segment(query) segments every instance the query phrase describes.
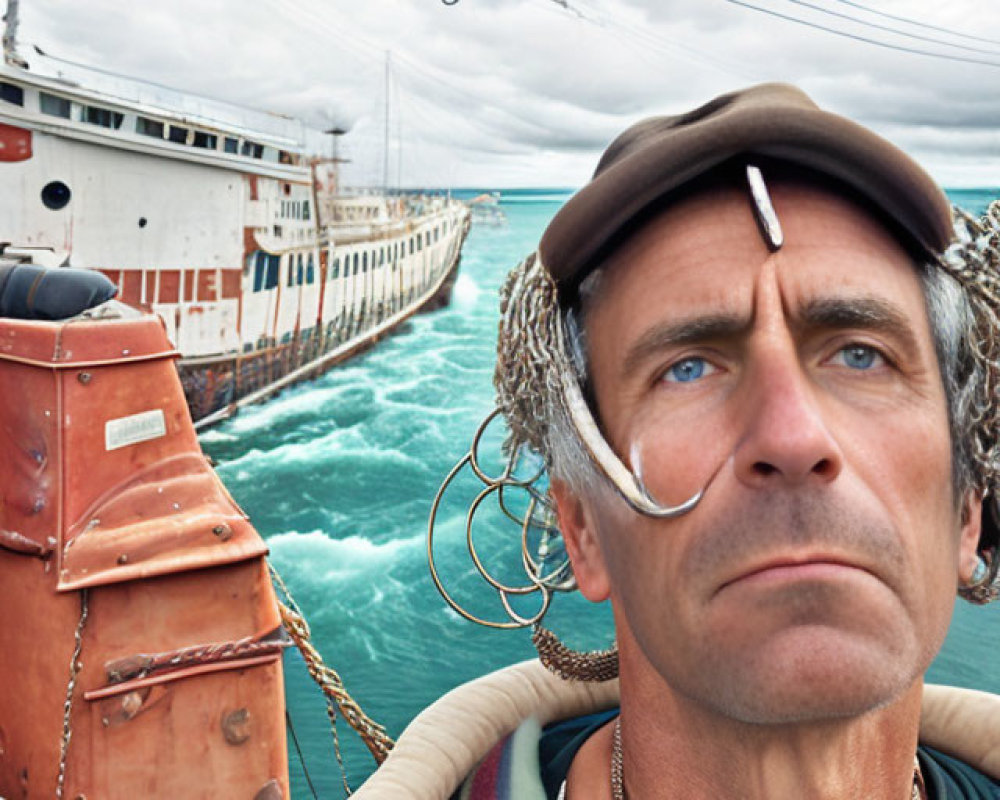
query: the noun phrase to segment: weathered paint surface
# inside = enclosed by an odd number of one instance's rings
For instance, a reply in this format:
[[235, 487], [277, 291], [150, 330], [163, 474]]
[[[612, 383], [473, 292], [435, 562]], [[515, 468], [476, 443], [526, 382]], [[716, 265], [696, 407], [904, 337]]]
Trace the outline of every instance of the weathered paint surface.
[[[56, 786], [71, 656], [85, 587], [88, 609], [69, 721], [72, 733], [65, 763], [65, 797], [253, 797], [268, 785], [274, 798], [287, 797], [287, 764], [280, 643], [273, 638], [281, 622], [263, 556], [267, 548], [210, 470], [198, 446], [173, 363], [176, 354], [157, 318], [128, 321], [48, 323], [0, 320], [0, 447], [10, 468], [0, 471], [0, 529], [17, 535], [0, 542], [0, 581], [6, 609], [0, 625], [0, 797], [52, 798]], [[108, 422], [122, 421], [112, 438], [107, 438]]]

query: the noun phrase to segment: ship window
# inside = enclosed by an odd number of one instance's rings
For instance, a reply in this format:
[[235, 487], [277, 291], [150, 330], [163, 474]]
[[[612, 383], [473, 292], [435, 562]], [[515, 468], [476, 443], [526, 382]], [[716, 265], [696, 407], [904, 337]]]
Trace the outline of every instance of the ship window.
[[353, 258], [353, 275], [356, 275], [358, 272], [359, 256], [357, 252], [355, 252]]
[[253, 291], [258, 292], [263, 289], [266, 276], [266, 272], [268, 264], [267, 256], [268, 255], [258, 250], [255, 255], [254, 278]]
[[213, 150], [217, 149], [217, 135], [195, 130], [192, 146], [196, 147]]
[[71, 104], [68, 99], [42, 92], [40, 94], [40, 109], [42, 113], [53, 116], [69, 119]]
[[180, 144], [186, 144], [188, 133], [188, 129], [177, 125], [170, 125], [168, 136], [169, 141]]
[[303, 220], [310, 220], [310, 208], [308, 200], [303, 202]]
[[297, 284], [302, 286], [303, 280], [303, 260], [301, 252], [297, 259]]
[[87, 106], [84, 110], [83, 121], [89, 124], [115, 129], [120, 128], [123, 120], [123, 114], [109, 109], [93, 106]]
[[48, 208], [54, 210], [58, 210], [63, 208], [67, 205], [71, 198], [71, 192], [68, 186], [64, 183], [60, 181], [52, 181], [44, 186], [41, 193], [41, 198], [44, 205]]
[[23, 88], [11, 83], [0, 81], [0, 97], [3, 101], [21, 106], [23, 106]]
[[136, 119], [136, 132], [140, 134], [162, 139], [164, 135], [164, 123], [160, 121], [138, 116]]
[[365, 273], [367, 272], [368, 264], [368, 255], [367, 251], [362, 254], [362, 272]]
[[430, 230], [429, 230], [425, 232], [425, 243], [428, 247], [431, 243], [431, 234]]
[[312, 253], [310, 253], [307, 260], [306, 275], [306, 284], [312, 284], [315, 282], [314, 267], [314, 261]]
[[244, 156], [260, 159], [263, 153], [263, 145], [248, 140], [244, 140], [242, 144], [241, 153]]
[[224, 137], [224, 152], [232, 154], [237, 154], [239, 144], [238, 139], [230, 137]]
[[409, 253], [411, 256], [414, 252], [414, 239], [411, 237], [409, 241]]
[[330, 278], [331, 280], [335, 279], [339, 277], [340, 263], [340, 258], [335, 258], [333, 263], [333, 267]]
[[380, 247], [379, 254], [379, 266], [384, 265], [385, 259], [385, 249]]
[[287, 274], [287, 286], [290, 287], [294, 286], [294, 256], [290, 254], [287, 258], [288, 269]]
[[274, 288], [279, 284], [280, 264], [280, 256], [268, 254], [268, 267], [265, 288], [269, 290]]
[[257, 158], [261, 158], [266, 161], [275, 163], [279, 163], [279, 151], [274, 147], [257, 145], [259, 151], [255, 153], [253, 157]]
[[422, 250], [423, 248], [423, 238], [422, 236], [418, 234], [417, 239], [417, 248], [418, 252]]

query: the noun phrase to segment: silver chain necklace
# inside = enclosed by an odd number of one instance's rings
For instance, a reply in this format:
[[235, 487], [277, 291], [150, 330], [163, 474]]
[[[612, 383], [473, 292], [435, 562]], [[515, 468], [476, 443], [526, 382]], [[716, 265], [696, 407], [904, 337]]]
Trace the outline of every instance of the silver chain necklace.
[[[613, 800], [625, 800], [625, 795], [623, 779], [623, 753], [621, 733], [620, 716], [615, 721], [613, 733], [613, 741], [611, 765], [611, 788]], [[915, 755], [913, 782], [911, 794], [911, 800], [927, 800], [926, 791], [918, 760]]]

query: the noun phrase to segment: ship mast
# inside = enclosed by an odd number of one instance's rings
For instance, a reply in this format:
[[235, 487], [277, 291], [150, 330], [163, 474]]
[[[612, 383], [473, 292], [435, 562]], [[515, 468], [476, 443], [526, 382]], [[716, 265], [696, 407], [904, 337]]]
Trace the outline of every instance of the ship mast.
[[19, 20], [19, 0], [8, 0], [6, 13], [3, 18], [5, 25], [3, 37], [3, 51], [5, 63], [27, 69], [28, 64], [17, 52], [17, 31]]
[[389, 160], [390, 100], [391, 60], [391, 51], [386, 50], [385, 55], [385, 83], [384, 106], [384, 127], [383, 150], [383, 193], [388, 196], [389, 190]]

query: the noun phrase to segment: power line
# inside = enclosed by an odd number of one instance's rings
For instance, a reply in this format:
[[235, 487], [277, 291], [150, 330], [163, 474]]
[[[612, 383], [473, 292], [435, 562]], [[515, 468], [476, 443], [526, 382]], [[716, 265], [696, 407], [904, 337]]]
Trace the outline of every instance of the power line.
[[[447, 79], [442, 71], [418, 60], [399, 49], [393, 49], [393, 60], [407, 66], [406, 77], [424, 81], [427, 87], [423, 96], [441, 107], [464, 118], [469, 101], [491, 108], [532, 129], [546, 131], [551, 130], [536, 119], [532, 119], [495, 102], [491, 102]], [[344, 43], [353, 38], [348, 48], [369, 58], [379, 59], [378, 53], [384, 52], [384, 47], [354, 29], [348, 34], [349, 27], [345, 22], [334, 26], [324, 17], [314, 12], [284, 0], [271, 0], [271, 2], [284, 6], [287, 13], [298, 16], [313, 28], [318, 27]], [[438, 97], [435, 101], [433, 94], [449, 94], [462, 97], [450, 107]], [[358, 43], [368, 48], [368, 53], [358, 49]], [[455, 106], [461, 110], [455, 112]]]
[[834, 11], [803, 0], [786, 0], [788, 2], [814, 10], [827, 15], [846, 20], [868, 27], [892, 33], [900, 36], [968, 51], [1000, 56], [1000, 52], [993, 49], [986, 49], [949, 42], [936, 38], [902, 31], [897, 28], [860, 19], [849, 14]]
[[743, 0], [726, 0], [726, 2], [753, 10], [775, 17], [850, 39], [889, 49], [946, 60], [995, 67], [1000, 67], [1000, 62], [941, 53], [894, 44], [836, 29], [769, 9], [754, 5]]
[[[576, 7], [577, 14], [582, 20], [607, 30], [613, 34], [617, 29], [619, 38], [640, 46], [661, 56], [668, 56], [672, 58], [685, 58], [728, 75], [737, 77], [743, 80], [756, 77], [760, 80], [760, 76], [743, 64], [730, 63], [714, 55], [674, 40], [659, 36], [639, 26], [624, 22], [617, 15], [609, 15], [596, 10], [581, 0], [577, 0]], [[582, 7], [587, 13], [579, 12]]]
[[881, 11], [851, 0], [835, 0], [839, 3], [853, 7], [871, 14], [927, 29], [936, 31], [958, 37], [993, 44], [1000, 44], [1000, 40], [986, 38], [964, 33], [947, 28], [926, 23]]

